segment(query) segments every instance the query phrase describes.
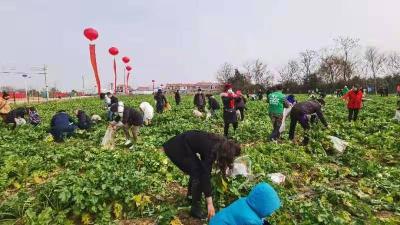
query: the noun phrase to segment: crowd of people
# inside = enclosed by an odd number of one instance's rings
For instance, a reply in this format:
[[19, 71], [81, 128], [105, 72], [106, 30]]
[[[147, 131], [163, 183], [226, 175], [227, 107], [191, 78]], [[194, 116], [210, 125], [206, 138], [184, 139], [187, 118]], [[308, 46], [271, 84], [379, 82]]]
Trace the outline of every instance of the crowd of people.
[[[224, 131], [223, 135], [202, 131], [195, 130], [185, 131], [162, 144], [162, 150], [166, 155], [181, 171], [189, 176], [187, 197], [191, 204], [190, 215], [196, 218], [205, 218], [201, 206], [201, 199], [204, 194], [208, 212], [207, 216], [211, 224], [269, 224], [264, 218], [269, 216], [280, 207], [279, 196], [272, 186], [266, 183], [257, 184], [247, 197], [238, 200], [216, 214], [212, 197], [211, 175], [214, 165], [225, 178], [227, 169], [232, 169], [234, 161], [241, 153], [241, 145], [229, 137], [229, 130], [232, 124], [234, 134], [237, 129], [240, 121], [245, 120], [245, 116], [247, 99], [240, 90], [233, 91], [233, 85], [225, 84], [220, 95], [222, 106], [222, 114]], [[294, 94], [284, 95], [282, 85], [276, 85], [273, 89], [268, 91], [266, 98], [268, 105], [268, 113], [273, 127], [267, 141], [278, 142], [282, 136], [285, 118], [290, 117], [289, 139], [294, 141], [296, 126], [299, 122], [304, 131], [303, 145], [308, 145], [310, 124], [320, 121], [327, 129], [329, 126], [323, 114], [325, 93], [311, 91], [309, 100], [298, 102]], [[127, 106], [114, 95], [110, 92], [99, 95], [104, 102], [105, 113], [108, 124], [108, 129], [117, 130], [121, 128], [125, 132], [126, 141], [124, 145], [133, 150], [138, 137], [140, 128], [144, 125], [151, 125], [154, 114], [153, 106], [147, 102], [142, 102], [137, 110], [131, 107]], [[97, 115], [89, 116], [83, 109], [77, 109], [75, 113], [75, 118], [71, 117], [65, 110], [58, 111], [51, 119], [49, 131], [55, 142], [63, 142], [64, 139], [73, 135], [77, 129], [84, 130], [90, 130], [94, 124], [100, 121], [101, 117]], [[41, 118], [34, 107], [19, 107], [12, 110], [8, 101], [10, 96], [4, 92], [0, 99], [0, 115], [5, 123], [13, 124], [14, 128], [20, 124], [29, 123], [37, 127], [41, 122]], [[362, 107], [363, 97], [363, 89], [356, 85], [350, 89], [345, 86], [337, 95], [347, 102], [348, 114], [348, 121], [356, 121]], [[202, 113], [210, 112], [211, 118], [216, 118], [221, 107], [215, 96], [210, 93], [206, 94], [199, 88], [193, 97], [193, 104], [196, 110]], [[154, 95], [156, 113], [163, 113], [171, 107], [163, 91], [159, 89]], [[181, 95], [178, 89], [174, 94], [176, 108], [181, 104]], [[264, 93], [260, 90], [255, 97], [250, 97], [254, 100], [264, 100]], [[397, 88], [398, 95], [400, 95], [400, 84]]]

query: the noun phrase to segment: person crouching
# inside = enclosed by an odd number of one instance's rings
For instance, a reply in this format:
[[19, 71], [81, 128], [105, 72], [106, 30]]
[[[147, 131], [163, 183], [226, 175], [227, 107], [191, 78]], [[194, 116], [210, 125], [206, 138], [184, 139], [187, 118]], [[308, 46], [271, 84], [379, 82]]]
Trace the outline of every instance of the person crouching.
[[279, 197], [277, 193], [272, 186], [264, 182], [262, 182], [255, 186], [247, 197], [241, 198], [237, 200], [227, 207], [218, 212], [210, 221], [209, 225], [241, 225], [246, 224], [263, 225], [269, 224], [264, 218], [269, 216], [273, 214], [281, 205]]
[[[111, 105], [110, 110], [114, 115], [114, 120], [110, 124], [114, 130], [122, 127], [124, 131], [126, 139], [125, 146], [128, 146], [132, 144], [137, 142], [138, 137], [139, 129], [144, 123], [142, 114], [136, 110], [132, 108], [124, 106], [122, 102]], [[133, 150], [135, 148], [133, 144], [129, 149]]]

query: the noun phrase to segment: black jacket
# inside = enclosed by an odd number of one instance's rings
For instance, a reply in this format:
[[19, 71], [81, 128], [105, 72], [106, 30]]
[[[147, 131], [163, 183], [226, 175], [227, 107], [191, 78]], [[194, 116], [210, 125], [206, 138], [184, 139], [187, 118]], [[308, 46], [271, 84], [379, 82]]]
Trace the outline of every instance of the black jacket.
[[310, 115], [315, 113], [324, 125], [324, 126], [328, 126], [328, 125], [324, 117], [321, 109], [321, 105], [318, 101], [314, 100], [309, 100], [311, 101], [302, 102], [295, 104], [291, 110], [290, 115], [292, 119], [300, 120], [306, 115]]
[[24, 118], [25, 114], [26, 116], [26, 112], [25, 108], [17, 108], [13, 110], [8, 113], [4, 122], [7, 123], [11, 123], [15, 124], [15, 119], [18, 118]]
[[81, 129], [88, 129], [90, 128], [92, 124], [91, 125], [91, 121], [90, 117], [84, 112], [85, 111], [79, 110], [77, 116], [78, 122], [77, 126]]
[[176, 102], [180, 102], [181, 98], [180, 93], [179, 92], [175, 92], [175, 100]]
[[52, 118], [51, 123], [51, 127], [68, 127], [72, 124], [70, 123], [74, 123], [74, 120], [65, 112], [57, 112]]
[[206, 102], [205, 99], [205, 95], [202, 93], [196, 93], [194, 97], [194, 105], [199, 106], [205, 106]]
[[236, 107], [239, 108], [245, 108], [246, 106], [246, 102], [247, 102], [245, 97], [241, 96], [242, 97], [238, 97], [235, 101]]
[[160, 93], [157, 93], [154, 97], [154, 98], [156, 101], [156, 105], [157, 109], [163, 108], [167, 102], [167, 100], [164, 94]]
[[[124, 106], [122, 121], [120, 116], [116, 116], [114, 119], [114, 121], [119, 122], [121, 121], [124, 125], [132, 126], [142, 126], [144, 122], [143, 120], [143, 116], [141, 113], [134, 109], [129, 107]], [[118, 111], [118, 104], [113, 104], [111, 107], [111, 111], [115, 113], [116, 112]]]
[[220, 106], [217, 100], [213, 97], [209, 97], [208, 100], [209, 108], [213, 110], [217, 110], [220, 109]]
[[113, 95], [112, 97], [111, 95], [110, 101], [111, 99], [111, 104], [109, 105], [115, 104], [113, 103], [118, 103], [118, 98]]
[[212, 167], [216, 159], [216, 154], [214, 151], [214, 147], [220, 141], [209, 137], [212, 134], [202, 131], [191, 130], [193, 131], [187, 131], [172, 138], [162, 145], [166, 154], [175, 165], [188, 175], [195, 179], [199, 179], [202, 191], [206, 197], [210, 197], [212, 192], [211, 183], [211, 175]]

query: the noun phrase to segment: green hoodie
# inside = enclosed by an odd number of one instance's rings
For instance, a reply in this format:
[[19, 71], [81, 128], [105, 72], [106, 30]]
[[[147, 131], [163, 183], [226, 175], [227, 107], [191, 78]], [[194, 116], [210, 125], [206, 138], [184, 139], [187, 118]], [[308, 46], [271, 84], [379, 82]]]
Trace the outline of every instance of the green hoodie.
[[285, 96], [282, 92], [283, 91], [277, 91], [268, 95], [269, 107], [269, 113], [276, 115], [282, 115], [284, 110], [284, 106]]

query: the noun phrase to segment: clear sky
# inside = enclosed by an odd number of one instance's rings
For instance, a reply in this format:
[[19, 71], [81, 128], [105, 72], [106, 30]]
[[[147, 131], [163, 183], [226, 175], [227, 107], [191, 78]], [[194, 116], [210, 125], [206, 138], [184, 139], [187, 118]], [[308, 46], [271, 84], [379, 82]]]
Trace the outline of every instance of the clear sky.
[[[118, 69], [122, 68], [120, 57], [126, 55], [133, 58], [134, 73], [132, 81], [134, 85], [151, 85], [151, 80], [155, 79], [158, 83], [203, 81], [214, 80], [217, 68], [225, 62], [240, 65], [249, 60], [260, 58], [269, 64], [271, 69], [276, 70], [289, 59], [297, 57], [298, 53], [306, 49], [319, 49], [333, 44], [332, 39], [340, 35], [360, 38], [362, 45], [374, 45], [386, 51], [393, 50], [400, 51], [400, 0], [395, 0], [157, 0], [0, 0], [0, 72], [12, 67], [19, 71], [28, 71], [31, 66], [45, 64], [49, 66], [49, 84], [65, 90], [82, 89], [82, 74], [85, 78], [87, 86], [94, 86], [94, 81], [89, 59], [88, 42], [83, 35], [83, 28], [94, 27], [99, 31], [100, 36], [96, 42], [98, 62], [103, 85], [112, 82], [112, 59], [108, 52], [109, 46], [117, 46], [120, 51]], [[22, 77], [16, 76], [10, 77], [0, 73], [0, 86], [9, 84], [23, 87]], [[43, 78], [34, 76], [30, 79], [29, 86], [36, 88], [43, 88]]]

